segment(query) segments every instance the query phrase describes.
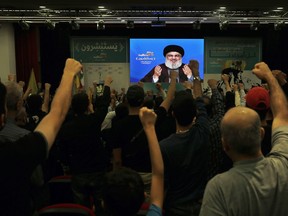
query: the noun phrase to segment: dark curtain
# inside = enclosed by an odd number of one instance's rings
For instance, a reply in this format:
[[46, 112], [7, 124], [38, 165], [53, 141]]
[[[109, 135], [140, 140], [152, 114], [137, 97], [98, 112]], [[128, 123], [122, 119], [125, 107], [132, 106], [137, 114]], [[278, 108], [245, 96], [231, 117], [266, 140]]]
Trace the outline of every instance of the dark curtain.
[[41, 69], [42, 81], [43, 83], [47, 82], [51, 84], [51, 92], [53, 93], [59, 85], [62, 75], [65, 64], [66, 59], [70, 56], [70, 26], [64, 23], [56, 24], [56, 29], [52, 30], [48, 30], [45, 26], [40, 27], [39, 32], [40, 30], [40, 43], [41, 51], [40, 49], [41, 63]]
[[263, 61], [264, 61], [268, 64], [272, 71], [274, 69], [279, 69], [288, 74], [288, 29], [287, 27], [281, 31], [276, 31], [271, 28], [270, 29], [263, 37]]
[[40, 80], [40, 70], [38, 58], [39, 54], [38, 53], [38, 29], [36, 26], [32, 27], [28, 30], [23, 30], [17, 25], [14, 26], [15, 34], [15, 42], [16, 64], [16, 69], [17, 81], [24, 81], [26, 84], [26, 88], [28, 84], [31, 71], [33, 69], [35, 74], [36, 80], [38, 83]]

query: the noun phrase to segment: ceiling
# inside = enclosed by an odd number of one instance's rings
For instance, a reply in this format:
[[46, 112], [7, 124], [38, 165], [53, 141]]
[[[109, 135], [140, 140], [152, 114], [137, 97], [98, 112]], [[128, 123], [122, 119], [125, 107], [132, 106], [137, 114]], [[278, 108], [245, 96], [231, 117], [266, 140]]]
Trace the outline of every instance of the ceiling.
[[[136, 23], [147, 23], [158, 19], [167, 23], [190, 23], [196, 21], [203, 23], [214, 23], [227, 20], [232, 23], [250, 23], [256, 21], [263, 23], [270, 23], [283, 22], [288, 24], [288, 0], [264, 1], [240, 0], [222, 0], [218, 1], [212, 0], [202, 0], [198, 1], [192, 0], [179, 0], [175, 1], [169, 0], [148, 0], [144, 1], [134, 0], [127, 0], [124, 2], [117, 0], [104, 1], [86, 0], [71, 1], [65, 0], [34, 0], [1, 0], [0, 5], [0, 22], [16, 22], [23, 20], [33, 23], [42, 23], [48, 20], [55, 22], [64, 22], [74, 20], [80, 23], [95, 23], [102, 19], [106, 23], [122, 23], [132, 19]], [[39, 9], [40, 6], [46, 6], [46, 8]], [[99, 8], [99, 6], [104, 6], [104, 8]], [[276, 8], [282, 7], [282, 10]]]

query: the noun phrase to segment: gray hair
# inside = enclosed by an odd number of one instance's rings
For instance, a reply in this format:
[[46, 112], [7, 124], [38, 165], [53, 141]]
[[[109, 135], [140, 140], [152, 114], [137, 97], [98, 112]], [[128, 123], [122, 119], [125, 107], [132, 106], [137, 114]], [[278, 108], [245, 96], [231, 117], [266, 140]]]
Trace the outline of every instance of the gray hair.
[[18, 102], [22, 99], [23, 93], [23, 91], [21, 87], [15, 82], [10, 81], [6, 83], [7, 95], [7, 109], [10, 110], [17, 110], [17, 106]]

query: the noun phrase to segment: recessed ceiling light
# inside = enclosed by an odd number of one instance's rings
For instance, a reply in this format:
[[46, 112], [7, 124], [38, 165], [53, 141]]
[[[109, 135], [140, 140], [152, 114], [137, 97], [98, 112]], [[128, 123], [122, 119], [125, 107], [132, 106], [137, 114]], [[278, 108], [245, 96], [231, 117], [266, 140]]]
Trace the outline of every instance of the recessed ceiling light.
[[47, 7], [45, 6], [39, 6], [39, 9], [45, 9]]
[[277, 7], [277, 10], [283, 10], [285, 8], [281, 7]]
[[106, 7], [104, 6], [98, 6], [98, 9], [104, 9]]
[[226, 7], [222, 6], [223, 7], [219, 7], [220, 10], [226, 10]]

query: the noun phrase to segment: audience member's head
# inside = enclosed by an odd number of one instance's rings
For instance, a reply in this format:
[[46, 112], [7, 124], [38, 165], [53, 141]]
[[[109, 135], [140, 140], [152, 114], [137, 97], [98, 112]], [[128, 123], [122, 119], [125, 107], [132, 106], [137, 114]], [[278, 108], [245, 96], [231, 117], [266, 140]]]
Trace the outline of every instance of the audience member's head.
[[153, 109], [154, 107], [154, 100], [152, 95], [152, 97], [150, 96], [146, 96], [144, 99], [143, 106], [149, 108], [149, 109]]
[[156, 111], [158, 109], [164, 100], [162, 96], [156, 96], [154, 102], [155, 103], [154, 108]]
[[139, 210], [141, 206], [144, 201], [145, 196], [144, 195], [144, 184], [139, 174], [135, 171], [131, 170], [127, 168], [120, 168], [116, 170], [107, 174], [106, 179], [104, 183], [103, 190], [103, 194], [104, 208], [108, 211], [109, 215], [116, 216], [131, 216], [136, 214]]
[[42, 106], [43, 100], [41, 96], [37, 94], [31, 94], [26, 100], [26, 109], [29, 114], [32, 114], [37, 112], [41, 110]]
[[224, 116], [221, 123], [221, 132], [224, 149], [229, 156], [231, 156], [231, 152], [238, 155], [252, 156], [256, 156], [259, 152], [261, 148], [261, 141], [263, 134], [263, 128], [261, 128], [261, 122], [259, 117], [257, 113], [253, 110], [249, 108], [243, 107], [236, 107], [230, 109]]
[[116, 117], [119, 118], [119, 119], [124, 117], [128, 115], [129, 114], [129, 110], [127, 105], [123, 103], [120, 103], [115, 109]]
[[23, 91], [21, 87], [15, 82], [12, 82], [10, 81], [6, 83], [7, 95], [7, 107], [8, 111], [16, 111], [20, 109], [22, 107], [23, 103], [22, 97], [23, 93]]
[[192, 123], [194, 118], [196, 115], [196, 105], [194, 100], [191, 94], [186, 91], [180, 91], [176, 93], [175, 98], [172, 104], [172, 111], [175, 118], [178, 124], [182, 126], [188, 126]]
[[258, 113], [261, 120], [265, 120], [267, 112], [269, 111], [270, 107], [270, 98], [269, 93], [265, 88], [261, 87], [254, 87], [250, 89], [246, 95], [246, 106], [254, 110]]
[[126, 96], [128, 103], [131, 107], [138, 107], [142, 106], [144, 99], [145, 96], [144, 89], [138, 85], [133, 85], [129, 87], [127, 91]]
[[78, 93], [73, 96], [72, 101], [72, 108], [75, 114], [80, 115], [86, 114], [84, 113], [87, 112], [89, 103], [88, 95], [87, 94], [82, 92], [83, 93]]
[[205, 106], [208, 116], [211, 116], [213, 113], [213, 107], [211, 102], [211, 98], [209, 96], [205, 95], [202, 96], [202, 97], [204, 101]]
[[116, 106], [115, 110], [115, 114], [116, 114], [114, 118], [112, 120], [112, 125], [116, 124], [114, 123], [125, 117], [128, 116], [129, 112], [129, 110], [128, 105], [124, 103], [120, 103], [120, 104]]
[[4, 124], [4, 120], [6, 112], [6, 98], [7, 92], [6, 88], [4, 84], [0, 82], [0, 131], [3, 128]]

